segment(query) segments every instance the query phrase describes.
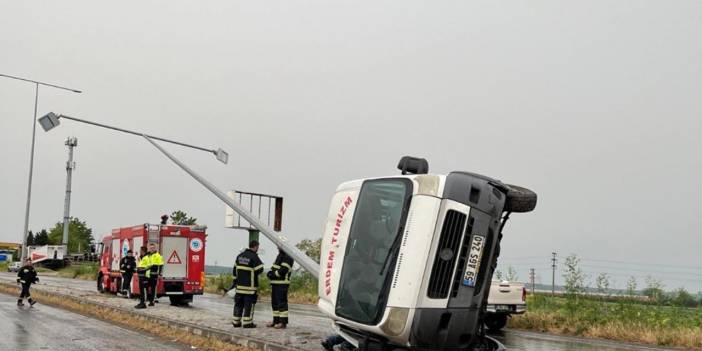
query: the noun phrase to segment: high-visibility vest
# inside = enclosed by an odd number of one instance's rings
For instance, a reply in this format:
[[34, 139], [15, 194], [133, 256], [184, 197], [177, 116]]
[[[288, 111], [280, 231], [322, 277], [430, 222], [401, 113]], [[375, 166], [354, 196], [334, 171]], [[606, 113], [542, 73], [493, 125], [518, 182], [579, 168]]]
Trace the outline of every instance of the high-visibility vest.
[[151, 265], [148, 254], [145, 255], [141, 257], [140, 257], [139, 261], [137, 265], [137, 272], [139, 276], [147, 276], [148, 270]]
[[148, 255], [149, 259], [149, 265], [147, 269], [146, 276], [149, 277], [160, 274], [164, 263], [163, 258], [158, 252], [154, 252]]

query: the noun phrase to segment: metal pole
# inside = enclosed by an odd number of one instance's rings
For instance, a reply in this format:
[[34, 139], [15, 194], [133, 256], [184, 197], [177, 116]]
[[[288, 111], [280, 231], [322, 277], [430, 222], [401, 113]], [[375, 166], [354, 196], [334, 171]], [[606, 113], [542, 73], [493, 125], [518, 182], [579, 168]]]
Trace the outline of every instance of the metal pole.
[[81, 93], [82, 91], [75, 89], [48, 83], [29, 79], [0, 73], [0, 77], [4, 77], [22, 81], [27, 82], [34, 83], [38, 85], [42, 85], [54, 88], [70, 91], [76, 93]]
[[39, 83], [35, 83], [35, 98], [33, 124], [32, 141], [31, 145], [30, 158], [27, 193], [24, 227], [22, 241], [21, 262], [24, 262], [27, 252], [26, 241], [28, 233], [29, 227], [30, 206], [31, 200], [31, 192], [33, 176], [33, 167], [35, 146], [36, 126], [37, 113], [38, 103]]
[[532, 268], [530, 270], [531, 291], [532, 295], [534, 295], [535, 287], [534, 288], [535, 280], [535, 270], [536, 269]]
[[58, 118], [63, 118], [96, 126], [126, 133], [139, 136], [146, 136], [152, 139], [158, 140], [178, 145], [195, 149], [215, 154], [217, 154], [217, 150], [204, 148], [204, 147], [197, 146], [177, 141], [167, 139], [125, 129], [104, 124], [90, 121], [74, 117], [63, 115], [59, 115]]
[[320, 267], [321, 266], [293, 245], [289, 244], [287, 238], [281, 234], [275, 232], [235, 201], [234, 201], [208, 181], [200, 176], [156, 143], [146, 135], [142, 135], [145, 139], [153, 145], [167, 157], [195, 179], [222, 201], [230, 207], [262, 233], [276, 245], [282, 248], [303, 268], [313, 275], [317, 279], [319, 275]]
[[62, 243], [66, 248], [65, 254], [68, 254], [68, 239], [70, 220], [70, 205], [71, 193], [72, 175], [72, 171], [75, 167], [75, 163], [73, 161], [73, 155], [74, 149], [77, 145], [77, 138], [73, 137], [69, 137], [65, 143], [69, 149], [69, 155], [68, 160], [66, 164], [66, 169], [67, 173], [64, 208], [63, 227], [63, 234]]
[[555, 296], [555, 279], [556, 261], [556, 257], [557, 253], [556, 252], [552, 252], [552, 292], [552, 296]]
[[29, 79], [5, 74], [0, 73], [0, 77], [3, 77], [35, 84], [35, 98], [34, 113], [33, 128], [31, 149], [30, 156], [30, 161], [27, 196], [25, 214], [25, 220], [22, 240], [21, 261], [24, 262], [26, 255], [26, 240], [28, 233], [30, 210], [31, 192], [33, 173], [34, 152], [35, 146], [35, 140], [37, 116], [38, 99], [39, 85], [41, 85], [73, 92], [76, 93], [80, 93], [83, 91], [67, 87]]

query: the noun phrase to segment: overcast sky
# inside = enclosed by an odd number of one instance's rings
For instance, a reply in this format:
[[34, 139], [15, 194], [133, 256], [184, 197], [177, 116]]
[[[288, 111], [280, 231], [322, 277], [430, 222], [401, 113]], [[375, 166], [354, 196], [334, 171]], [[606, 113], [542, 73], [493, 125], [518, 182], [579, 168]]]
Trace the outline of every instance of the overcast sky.
[[[486, 2], [412, 1], [206, 1], [139, 1], [114, 4], [90, 1], [8, 1], [0, 3], [0, 73], [29, 77], [81, 89], [82, 95], [41, 87], [38, 114], [52, 111], [230, 151], [230, 165], [222, 165], [210, 155], [173, 146], [167, 148], [224, 190], [239, 189], [285, 196], [284, 232], [294, 241], [320, 237], [332, 192], [340, 182], [356, 178], [397, 174], [396, 163], [403, 154], [428, 158], [432, 172], [473, 171], [534, 189], [540, 197], [534, 213], [513, 216], [504, 234], [501, 266], [513, 265], [524, 281], [530, 267], [536, 268], [538, 282], [550, 283], [550, 252], [580, 255], [589, 274], [611, 272], [616, 286], [623, 287], [628, 275], [658, 277], [670, 289], [683, 285], [695, 291], [702, 290], [702, 238], [700, 208], [702, 193], [702, 1], [534, 1]], [[246, 233], [224, 229], [224, 205], [142, 139], [65, 121], [49, 134], [38, 128], [30, 229], [49, 228], [62, 219], [67, 136], [78, 137], [71, 214], [89, 222], [97, 239], [117, 227], [157, 221], [161, 214], [181, 208], [209, 227], [207, 264], [229, 265], [246, 240]], [[35, 86], [0, 77], [0, 199], [0, 241], [20, 241], [23, 225]], [[271, 264], [274, 248], [266, 241], [266, 262]]]

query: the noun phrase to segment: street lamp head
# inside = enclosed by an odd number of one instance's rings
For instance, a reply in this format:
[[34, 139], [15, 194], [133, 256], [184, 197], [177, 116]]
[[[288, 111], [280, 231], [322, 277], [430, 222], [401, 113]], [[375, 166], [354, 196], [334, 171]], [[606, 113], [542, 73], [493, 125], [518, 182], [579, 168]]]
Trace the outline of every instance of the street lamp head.
[[222, 149], [220, 147], [218, 150], [214, 152], [217, 159], [218, 160], [223, 163], [226, 164], [228, 163], [228, 153]]
[[59, 120], [59, 116], [52, 112], [50, 112], [42, 117], [38, 120], [43, 129], [47, 132], [60, 124]]

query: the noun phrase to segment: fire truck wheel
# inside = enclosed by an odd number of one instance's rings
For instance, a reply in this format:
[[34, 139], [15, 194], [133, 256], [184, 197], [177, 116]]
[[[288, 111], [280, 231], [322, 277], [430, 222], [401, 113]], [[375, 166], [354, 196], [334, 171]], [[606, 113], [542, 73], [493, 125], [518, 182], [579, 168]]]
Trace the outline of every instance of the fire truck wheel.
[[176, 296], [169, 296], [171, 306], [178, 306], [181, 304], [182, 296], [178, 295]]
[[526, 188], [521, 187], [509, 184], [504, 184], [508, 187], [507, 198], [504, 207], [504, 211], [520, 213], [529, 212], [535, 209], [537, 201], [537, 194]]

